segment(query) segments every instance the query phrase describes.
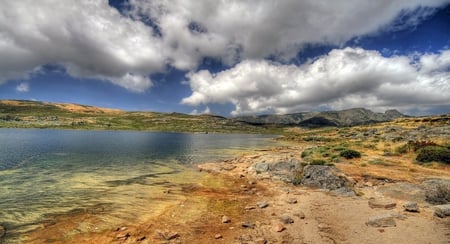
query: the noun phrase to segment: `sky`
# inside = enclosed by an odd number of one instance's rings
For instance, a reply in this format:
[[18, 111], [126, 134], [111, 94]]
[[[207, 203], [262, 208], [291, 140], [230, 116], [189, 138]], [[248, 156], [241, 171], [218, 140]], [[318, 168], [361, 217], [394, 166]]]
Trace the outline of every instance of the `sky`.
[[232, 0], [224, 1], [198, 0], [194, 1], [176, 0], [76, 0], [0, 0], [0, 99], [21, 99], [82, 104], [135, 111], [178, 112], [194, 114], [209, 113], [225, 116], [238, 116], [260, 114], [282, 114], [309, 111], [339, 110], [362, 107], [378, 112], [393, 108], [410, 115], [424, 115], [450, 113], [450, 0], [339, 0], [327, 1], [305, 0]]

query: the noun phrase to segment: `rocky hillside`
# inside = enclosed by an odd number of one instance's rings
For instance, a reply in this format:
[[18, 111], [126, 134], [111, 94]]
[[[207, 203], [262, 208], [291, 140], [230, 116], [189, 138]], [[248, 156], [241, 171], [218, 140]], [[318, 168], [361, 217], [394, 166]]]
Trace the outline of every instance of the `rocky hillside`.
[[170, 131], [171, 132], [194, 132], [205, 133], [210, 132], [233, 133], [278, 133], [281, 131], [276, 128], [267, 128], [263, 126], [257, 126], [244, 122], [213, 115], [191, 115], [176, 113], [134, 112], [103, 108], [74, 104], [53, 103], [33, 101], [13, 100], [0, 100], [0, 128], [45, 128], [68, 129], [122, 130]]
[[384, 113], [378, 113], [362, 108], [354, 108], [352, 109], [337, 111], [313, 112], [306, 112], [282, 115], [271, 115], [249, 116], [235, 118], [240, 121], [256, 125], [264, 125], [271, 124], [275, 125], [296, 126], [321, 127], [324, 126], [347, 126], [360, 125], [381, 122], [387, 122], [402, 117], [407, 117], [396, 110], [389, 110]]

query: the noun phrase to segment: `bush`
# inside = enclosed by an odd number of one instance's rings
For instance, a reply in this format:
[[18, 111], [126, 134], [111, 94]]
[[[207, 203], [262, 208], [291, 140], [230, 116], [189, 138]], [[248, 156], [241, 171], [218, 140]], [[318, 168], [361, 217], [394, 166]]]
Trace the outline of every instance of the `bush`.
[[322, 159], [315, 159], [309, 164], [314, 165], [326, 165], [327, 163], [327, 161]]
[[361, 157], [361, 153], [355, 150], [350, 149], [346, 149], [346, 150], [340, 152], [340, 156], [345, 158], [348, 159], [359, 158]]
[[416, 158], [417, 161], [422, 162], [434, 162], [432, 161], [440, 162], [448, 164], [450, 164], [450, 151], [447, 147], [437, 146], [427, 146], [421, 149], [420, 149]]

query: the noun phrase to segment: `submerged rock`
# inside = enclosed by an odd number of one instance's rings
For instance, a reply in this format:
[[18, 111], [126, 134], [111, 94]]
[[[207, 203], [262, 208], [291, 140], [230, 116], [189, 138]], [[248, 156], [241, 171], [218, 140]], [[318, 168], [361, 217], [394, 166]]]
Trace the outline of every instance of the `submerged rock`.
[[6, 231], [4, 227], [0, 225], [0, 238], [2, 238], [6, 233]]

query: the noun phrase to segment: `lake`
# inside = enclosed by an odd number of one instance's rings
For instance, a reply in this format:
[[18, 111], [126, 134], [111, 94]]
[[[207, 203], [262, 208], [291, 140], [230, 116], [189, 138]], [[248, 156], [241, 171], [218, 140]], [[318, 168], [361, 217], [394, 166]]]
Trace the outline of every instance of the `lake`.
[[167, 133], [120, 131], [82, 131], [26, 129], [0, 129], [0, 224], [7, 229], [7, 240], [11, 242], [19, 242], [22, 235], [41, 226], [55, 215], [81, 210], [102, 211], [102, 223], [95, 228], [110, 228], [116, 224], [127, 220], [137, 222], [159, 212], [164, 204], [179, 200], [176, 195], [163, 195], [165, 189], [188, 183], [199, 183], [204, 174], [196, 170], [191, 166], [201, 162], [222, 160], [246, 151], [275, 145], [274, 136], [264, 135]]

